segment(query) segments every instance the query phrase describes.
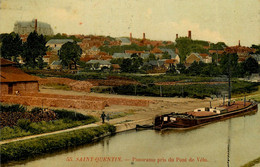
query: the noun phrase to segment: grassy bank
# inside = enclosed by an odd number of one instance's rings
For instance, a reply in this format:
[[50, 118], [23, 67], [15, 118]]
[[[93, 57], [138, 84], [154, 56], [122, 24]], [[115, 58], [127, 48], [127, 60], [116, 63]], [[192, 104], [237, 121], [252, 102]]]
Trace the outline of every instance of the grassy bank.
[[28, 140], [19, 141], [1, 145], [1, 163], [5, 163], [9, 161], [18, 160], [23, 159], [21, 158], [33, 157], [38, 155], [55, 151], [75, 146], [80, 145], [86, 144], [92, 142], [95, 138], [108, 133], [114, 133], [116, 129], [113, 125], [105, 124], [98, 127], [89, 128], [77, 130], [69, 132], [60, 133], [58, 134], [40, 137]]
[[257, 158], [247, 163], [240, 167], [253, 167], [255, 165], [260, 163], [260, 157]]
[[1, 125], [0, 134], [1, 132], [0, 140], [3, 140], [32, 135], [50, 132], [71, 128], [78, 126], [83, 125], [89, 124], [94, 122], [97, 120], [92, 116], [87, 116], [73, 111], [63, 110], [52, 110], [49, 112], [42, 112], [42, 108], [33, 108], [31, 111], [27, 111], [24, 106], [18, 105], [0, 105], [1, 109], [0, 113], [1, 117]]

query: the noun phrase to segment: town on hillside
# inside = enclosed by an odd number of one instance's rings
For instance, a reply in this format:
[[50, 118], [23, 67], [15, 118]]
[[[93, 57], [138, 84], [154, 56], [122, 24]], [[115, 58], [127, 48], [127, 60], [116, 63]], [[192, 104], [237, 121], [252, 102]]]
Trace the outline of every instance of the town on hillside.
[[[50, 25], [46, 23], [40, 22], [36, 19], [29, 22], [16, 22], [14, 26], [14, 32], [9, 34], [1, 34], [1, 57], [10, 60], [17, 62], [23, 67], [27, 68], [40, 69], [59, 71], [70, 71], [74, 73], [93, 71], [120, 73], [120, 72], [131, 73], [153, 74], [160, 73], [158, 74], [166, 73], [174, 75], [183, 74], [193, 75], [214, 76], [225, 74], [224, 64], [227, 63], [226, 55], [231, 55], [233, 61], [235, 61], [236, 69], [234, 76], [239, 77], [243, 77], [259, 73], [260, 53], [260, 46], [254, 44], [250, 47], [243, 46], [239, 40], [236, 46], [228, 46], [223, 42], [212, 43], [212, 42], [192, 38], [192, 30], [187, 31], [187, 36], [180, 36], [180, 38], [178, 33], [173, 41], [161, 41], [148, 39], [145, 32], [142, 39], [135, 38], [133, 33], [129, 32], [129, 37], [118, 37], [87, 35], [68, 35], [64, 33], [59, 33], [55, 35]], [[39, 51], [33, 52], [34, 48]]]

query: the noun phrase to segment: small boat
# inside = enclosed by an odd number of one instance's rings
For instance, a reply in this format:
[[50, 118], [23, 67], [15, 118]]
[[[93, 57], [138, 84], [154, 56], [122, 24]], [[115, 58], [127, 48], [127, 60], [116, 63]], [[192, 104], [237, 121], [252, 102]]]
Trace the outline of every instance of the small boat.
[[237, 101], [230, 105], [225, 105], [213, 108], [211, 107], [199, 108], [194, 110], [194, 111], [183, 113], [175, 113], [165, 114], [160, 116], [156, 116], [155, 118], [154, 125], [154, 129], [159, 130], [166, 129], [164, 128], [185, 129], [189, 129], [208, 124], [214, 122], [223, 120], [243, 115], [250, 114], [257, 112], [258, 108], [257, 102], [251, 101], [247, 101], [241, 102], [243, 101]]
[[137, 124], [136, 126], [136, 130], [143, 129], [153, 129], [154, 127], [154, 125], [141, 125]]

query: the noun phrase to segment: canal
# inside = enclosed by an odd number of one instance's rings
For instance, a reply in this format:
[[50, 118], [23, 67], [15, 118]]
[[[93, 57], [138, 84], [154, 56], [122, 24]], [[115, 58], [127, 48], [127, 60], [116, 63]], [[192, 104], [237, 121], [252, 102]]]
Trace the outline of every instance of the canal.
[[260, 148], [259, 144], [260, 138], [260, 114], [259, 111], [255, 114], [234, 118], [228, 120], [207, 125], [193, 130], [183, 131], [179, 131], [169, 130], [161, 132], [150, 130], [136, 131], [134, 130], [117, 134], [103, 139], [94, 143], [49, 154], [35, 158], [31, 158], [22, 161], [9, 163], [8, 166], [14, 166], [43, 167], [50, 166], [66, 167], [73, 166], [77, 167], [84, 166], [96, 167], [125, 166], [148, 166], [146, 167], [157, 166], [198, 167], [238, 167], [260, 156]]

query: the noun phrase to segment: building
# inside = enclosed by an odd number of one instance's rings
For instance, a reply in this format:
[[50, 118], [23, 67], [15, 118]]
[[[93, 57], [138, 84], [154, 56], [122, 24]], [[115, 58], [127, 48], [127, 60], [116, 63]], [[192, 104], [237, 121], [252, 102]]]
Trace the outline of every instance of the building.
[[50, 25], [46, 23], [37, 21], [37, 19], [34, 19], [34, 20], [26, 22], [24, 21], [17, 21], [14, 25], [14, 32], [19, 34], [20, 35], [27, 34], [27, 35], [34, 31], [37, 31], [38, 34], [47, 35], [52, 35], [54, 34], [52, 29]]
[[52, 39], [50, 40], [46, 43], [46, 47], [47, 46], [54, 50], [58, 51], [61, 47], [62, 45], [68, 42], [73, 42], [73, 39]]
[[17, 94], [17, 95], [21, 93], [37, 93], [39, 90], [39, 86], [37, 77], [29, 75], [25, 73], [20, 69], [14, 66], [16, 65], [15, 63], [5, 59], [1, 58], [0, 60], [1, 72], [1, 79], [0, 84], [1, 82], [0, 91], [1, 89], [1, 94]]
[[125, 58], [123, 59], [130, 58], [131, 58], [131, 54], [129, 53], [114, 53], [112, 56], [113, 59], [120, 58]]
[[190, 66], [194, 61], [198, 62], [202, 61], [200, 62], [208, 63], [212, 63], [212, 57], [211, 57], [207, 54], [192, 53], [187, 57], [185, 62], [186, 66]]
[[121, 41], [121, 46], [126, 45], [131, 45], [131, 41], [127, 38], [123, 37], [117, 39]]
[[161, 48], [160, 50], [164, 52], [167, 52], [171, 57], [171, 59], [175, 59], [177, 62], [176, 61], [177, 65], [180, 61], [180, 58], [178, 54], [177, 54], [171, 49], [165, 49]]
[[61, 70], [62, 68], [61, 60], [57, 60], [53, 61], [49, 66], [50, 66], [50, 69], [57, 70]]
[[[105, 67], [108, 68], [112, 67], [111, 66], [111, 63], [109, 61], [103, 60], [91, 60], [89, 61], [85, 64], [89, 64], [92, 65], [91, 69], [94, 70], [100, 70]], [[96, 63], [97, 66], [95, 66]]]

